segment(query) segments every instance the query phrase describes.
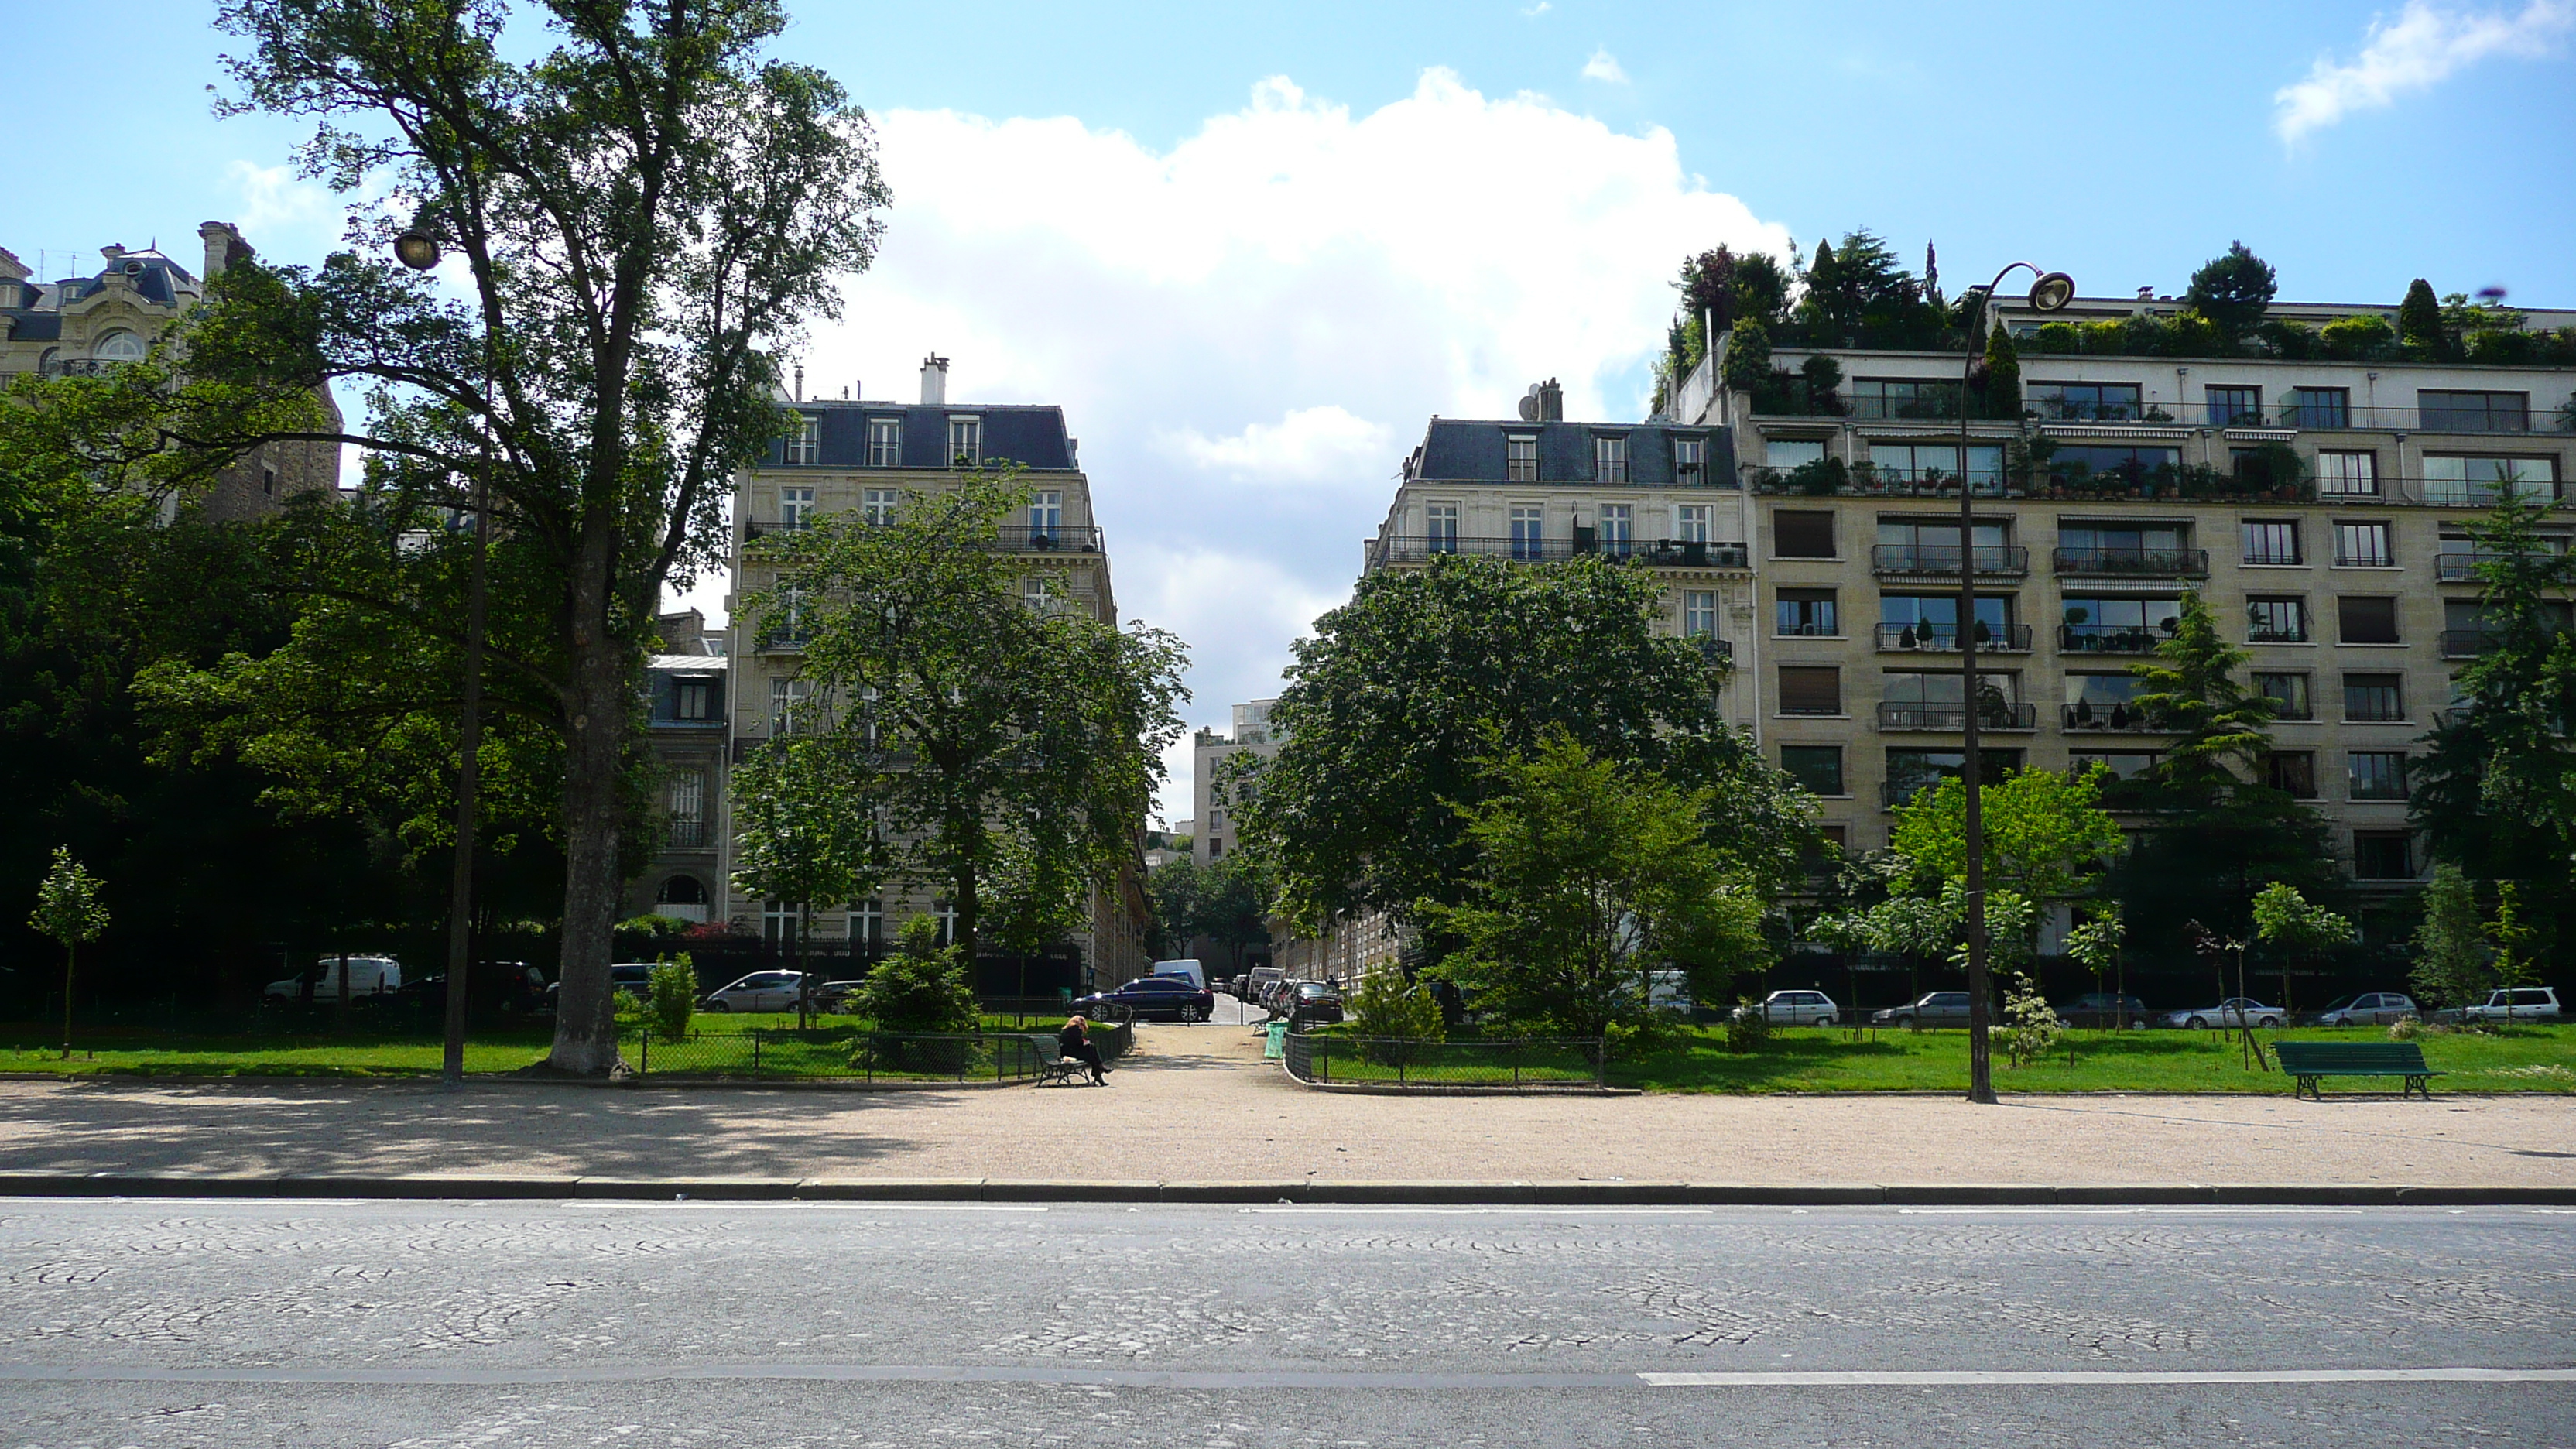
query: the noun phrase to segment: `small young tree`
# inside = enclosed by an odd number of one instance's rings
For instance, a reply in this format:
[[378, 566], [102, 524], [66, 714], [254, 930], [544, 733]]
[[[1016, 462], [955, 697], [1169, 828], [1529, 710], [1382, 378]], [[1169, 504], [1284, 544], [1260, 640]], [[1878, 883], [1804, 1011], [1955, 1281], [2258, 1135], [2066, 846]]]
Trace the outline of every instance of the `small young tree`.
[[2103, 993], [2105, 970], [2122, 968], [2122, 977], [2113, 988], [2119, 1003], [2115, 1023], [2123, 1029], [2126, 1025], [2126, 995], [2121, 947], [2127, 931], [2116, 901], [2097, 906], [2093, 919], [2073, 928], [2066, 938], [2066, 953], [2093, 972], [2097, 997]]
[[2029, 975], [2022, 971], [2012, 971], [2005, 978], [2004, 1027], [2000, 1033], [2010, 1066], [2025, 1067], [2048, 1053], [2060, 1038], [2062, 1029], [2058, 1015]]
[[2207, 262], [2192, 275], [2184, 299], [2191, 308], [2214, 325], [2231, 343], [2252, 333], [2261, 322], [2277, 291], [2276, 271], [2237, 240], [2224, 255]]
[[2465, 1005], [2484, 999], [2491, 976], [2491, 952], [2471, 881], [2456, 864], [2438, 864], [2422, 896], [2423, 918], [2416, 935], [2417, 961], [2411, 980], [2417, 995], [2431, 1006]]
[[698, 992], [698, 984], [690, 954], [683, 954], [657, 962], [649, 973], [645, 1017], [651, 1031], [666, 1041], [677, 1041], [685, 1038], [689, 1031]]
[[2497, 915], [2488, 923], [2488, 935], [2496, 946], [2492, 970], [2497, 989], [2506, 993], [2504, 1022], [2509, 1026], [2513, 1019], [2513, 991], [2532, 985], [2538, 979], [2532, 954], [2540, 932], [2523, 917], [2518, 883], [2509, 881], [2498, 883]]
[[874, 894], [887, 875], [886, 851], [874, 817], [876, 774], [839, 739], [788, 739], [754, 752], [732, 773], [737, 837], [734, 885], [747, 895], [794, 904], [798, 912], [799, 1028], [806, 1026], [812, 986], [811, 943], [813, 902], [847, 901]]
[[2021, 376], [2017, 345], [2008, 327], [1996, 326], [1988, 330], [1985, 349], [1981, 394], [1984, 415], [1991, 418], [2019, 419], [2023, 411]]
[[903, 1033], [953, 1033], [973, 1030], [979, 1019], [978, 1004], [967, 978], [961, 946], [940, 946], [938, 920], [925, 914], [908, 918], [899, 931], [897, 950], [878, 964], [854, 996], [854, 1009], [881, 1031]]
[[39, 887], [36, 908], [29, 925], [63, 945], [66, 953], [62, 1057], [69, 1059], [71, 1047], [77, 945], [99, 937], [109, 925], [109, 915], [102, 898], [104, 883], [73, 858], [68, 846], [56, 847], [52, 865]]
[[2354, 933], [2351, 921], [2340, 914], [2309, 902], [2293, 884], [2277, 881], [2265, 887], [2255, 898], [2253, 910], [2257, 938], [2279, 952], [2282, 1007], [2286, 1016], [2295, 1012], [2290, 981], [2290, 962], [2294, 956], [2309, 956], [2335, 945], [2350, 941]]

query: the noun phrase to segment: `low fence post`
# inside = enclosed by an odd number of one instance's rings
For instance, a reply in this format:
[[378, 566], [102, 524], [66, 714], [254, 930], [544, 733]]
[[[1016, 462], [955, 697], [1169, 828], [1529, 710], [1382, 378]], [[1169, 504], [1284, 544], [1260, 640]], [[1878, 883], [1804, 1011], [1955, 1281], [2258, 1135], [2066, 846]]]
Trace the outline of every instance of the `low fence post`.
[[756, 1071], [760, 1069], [761, 1061], [762, 1033], [760, 1028], [754, 1028], [751, 1034], [754, 1044], [754, 1066]]
[[649, 1064], [651, 1032], [648, 1027], [642, 1034], [638, 1075], [649, 1074]]

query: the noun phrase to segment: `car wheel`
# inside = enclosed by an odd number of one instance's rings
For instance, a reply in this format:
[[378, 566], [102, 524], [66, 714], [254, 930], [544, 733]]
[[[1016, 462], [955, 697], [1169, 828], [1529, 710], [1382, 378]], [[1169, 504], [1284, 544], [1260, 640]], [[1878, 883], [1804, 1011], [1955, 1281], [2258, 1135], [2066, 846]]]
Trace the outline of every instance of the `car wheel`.
[[1838, 1018], [1833, 1014], [1825, 1014], [1817, 1018], [1814, 1024], [1822, 1028], [1830, 1028], [1838, 1025]]
[[2184, 1024], [2187, 1029], [2194, 1030], [2208, 1030], [2209, 1023], [2203, 1018], [2195, 1016], [2188, 1019]]
[[730, 1013], [731, 1009], [730, 1003], [720, 1000], [713, 1000], [706, 1003], [705, 1009], [712, 1012], [721, 1013]]
[[1186, 1005], [1180, 1008], [1179, 1018], [1182, 1023], [1193, 1023], [1203, 1019], [1202, 1014], [1196, 1006]]
[[2256, 1019], [2256, 1029], [2279, 1029], [2281, 1024], [2278, 1017], [2269, 1016]]

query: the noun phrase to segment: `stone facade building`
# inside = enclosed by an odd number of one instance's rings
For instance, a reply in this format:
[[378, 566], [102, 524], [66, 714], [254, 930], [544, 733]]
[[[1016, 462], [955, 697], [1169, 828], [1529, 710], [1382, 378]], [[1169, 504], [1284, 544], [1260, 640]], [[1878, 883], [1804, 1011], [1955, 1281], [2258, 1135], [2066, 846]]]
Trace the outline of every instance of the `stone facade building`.
[[1270, 728], [1269, 715], [1275, 699], [1239, 703], [1232, 707], [1232, 733], [1224, 735], [1202, 727], [1193, 739], [1193, 792], [1196, 814], [1191, 856], [1199, 866], [1210, 865], [1240, 843], [1238, 809], [1243, 800], [1242, 785], [1224, 777], [1231, 761], [1241, 756], [1263, 761], [1277, 756], [1281, 742]]

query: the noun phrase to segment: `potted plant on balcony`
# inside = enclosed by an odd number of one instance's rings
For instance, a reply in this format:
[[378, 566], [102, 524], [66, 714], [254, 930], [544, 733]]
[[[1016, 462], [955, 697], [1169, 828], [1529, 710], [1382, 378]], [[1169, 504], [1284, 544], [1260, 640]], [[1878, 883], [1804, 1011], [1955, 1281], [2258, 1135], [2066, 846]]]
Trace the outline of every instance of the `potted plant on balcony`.
[[2070, 607], [2065, 610], [2062, 631], [2062, 647], [2071, 651], [2080, 650], [2089, 646], [2074, 632], [2089, 620], [2089, 610], [2082, 607]]

